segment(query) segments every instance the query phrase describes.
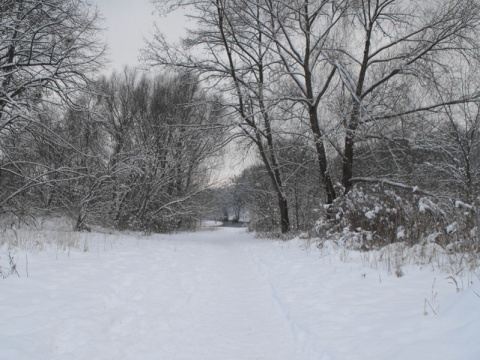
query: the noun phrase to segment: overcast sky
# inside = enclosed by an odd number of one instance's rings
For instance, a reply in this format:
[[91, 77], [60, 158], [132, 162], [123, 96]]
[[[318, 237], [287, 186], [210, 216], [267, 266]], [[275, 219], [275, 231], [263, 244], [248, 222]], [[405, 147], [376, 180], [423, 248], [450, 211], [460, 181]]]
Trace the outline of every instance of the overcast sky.
[[166, 18], [162, 18], [157, 14], [153, 14], [154, 7], [149, 0], [94, 0], [96, 3], [100, 12], [105, 19], [104, 25], [107, 29], [106, 34], [106, 38], [109, 49], [109, 58], [112, 62], [107, 72], [108, 74], [113, 69], [119, 70], [125, 65], [133, 66], [138, 65], [138, 58], [141, 48], [144, 47], [144, 38], [151, 38], [154, 31], [154, 22], [156, 22], [161, 30], [162, 30], [170, 41], [174, 41], [178, 39], [184, 31], [185, 23], [182, 16], [177, 14], [170, 15]]

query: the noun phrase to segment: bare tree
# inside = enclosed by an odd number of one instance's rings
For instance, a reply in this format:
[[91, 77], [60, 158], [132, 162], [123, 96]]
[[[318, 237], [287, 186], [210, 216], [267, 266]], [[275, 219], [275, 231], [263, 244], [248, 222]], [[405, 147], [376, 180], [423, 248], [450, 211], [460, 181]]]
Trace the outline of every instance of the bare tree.
[[[261, 2], [270, 17], [268, 22], [261, 23], [260, 31], [265, 32], [265, 36], [272, 40], [275, 44], [274, 50], [282, 66], [281, 73], [290, 78], [293, 88], [288, 86], [285, 100], [301, 104], [306, 110], [309, 126], [312, 134], [322, 181], [327, 195], [326, 203], [331, 204], [336, 196], [333, 181], [329, 169], [327, 152], [325, 147], [326, 137], [325, 131], [322, 126], [323, 121], [320, 117], [320, 111], [321, 101], [330, 95], [329, 90], [337, 69], [326, 54], [324, 49], [332, 46], [331, 34], [348, 9], [349, 1], [307, 0], [288, 1], [282, 0], [268, 0]], [[244, 0], [249, 3], [257, 1]]]
[[105, 95], [99, 103], [98, 111], [102, 114], [106, 131], [106, 145], [108, 157], [105, 161], [110, 170], [112, 184], [109, 215], [116, 226], [130, 228], [157, 230], [175, 229], [180, 225], [185, 226], [187, 222], [195, 222], [202, 210], [199, 198], [209, 185], [212, 162], [222, 141], [224, 128], [218, 121], [222, 112], [214, 100], [199, 85], [197, 79], [187, 74], [158, 75], [154, 78], [149, 78], [132, 69], [126, 69], [120, 74], [114, 74], [108, 79], [102, 81], [100, 86]]
[[352, 3], [351, 14], [344, 23], [347, 32], [344, 44], [330, 53], [344, 84], [344, 88], [350, 93], [350, 99], [346, 98], [342, 105], [341, 118], [345, 128], [342, 184], [347, 193], [351, 188], [354, 178], [354, 149], [361, 130], [370, 127], [372, 123], [384, 124], [383, 126], [400, 119], [443, 109], [447, 106], [469, 102], [478, 98], [478, 93], [468, 93], [461, 96], [439, 96], [432, 85], [442, 79], [445, 74], [454, 71], [452, 59], [478, 60], [478, 33], [480, 22], [478, 0], [444, 0], [432, 2], [422, 2], [407, 0], [389, 0], [369, 1], [363, 0]]
[[[426, 115], [422, 119], [426, 131], [419, 132], [415, 138], [415, 152], [422, 155], [416, 157], [416, 173], [426, 178], [419, 180], [436, 190], [439, 194], [464, 201], [469, 204], [475, 204], [479, 202], [480, 188], [479, 178], [480, 174], [480, 101], [451, 105], [445, 105], [440, 112], [430, 116]], [[452, 87], [449, 91], [458, 94], [468, 94], [478, 89], [478, 76], [471, 76], [477, 69], [471, 69], [470, 74], [464, 73], [458, 81], [458, 87]], [[445, 93], [444, 89], [439, 89], [440, 95]]]
[[[287, 230], [288, 204], [291, 204], [289, 174], [301, 173], [300, 163], [295, 171], [289, 168], [293, 154], [303, 147], [291, 141], [298, 138], [307, 139], [315, 151], [319, 171], [327, 197], [326, 203], [332, 204], [337, 196], [332, 171], [337, 170], [341, 175], [344, 192], [348, 193], [356, 182], [378, 182], [428, 195], [438, 192], [431, 177], [443, 167], [442, 176], [458, 182], [471, 199], [476, 190], [474, 163], [471, 159], [475, 151], [475, 107], [480, 98], [478, 86], [461, 87], [461, 75], [464, 68], [477, 69], [480, 60], [478, 35], [480, 23], [480, 6], [477, 0], [445, 0], [420, 2], [415, 0], [340, 1], [326, 0], [215, 0], [156, 0], [156, 4], [168, 9], [190, 4], [192, 10], [190, 16], [200, 25], [183, 41], [184, 49], [174, 48], [159, 35], [149, 44], [144, 56], [154, 64], [186, 69], [197, 73], [214, 90], [224, 93], [223, 106], [228, 109], [246, 138], [256, 145], [278, 200], [283, 232]], [[195, 56], [190, 50], [201, 48], [207, 56]], [[341, 156], [341, 166], [332, 154], [332, 149]], [[291, 152], [282, 149], [290, 140]], [[430, 159], [431, 154], [436, 157], [436, 166]]]
[[[145, 52], [145, 57], [151, 64], [181, 68], [198, 73], [224, 95], [225, 100], [222, 105], [229, 110], [229, 116], [234, 119], [243, 136], [249, 139], [256, 146], [270, 178], [276, 194], [282, 232], [287, 232], [290, 228], [287, 198], [275, 144], [278, 134], [275, 130], [275, 113], [273, 109], [278, 97], [272, 92], [270, 79], [274, 62], [271, 57], [271, 49], [273, 42], [265, 37], [262, 31], [258, 30], [263, 19], [267, 15], [259, 4], [220, 0], [216, 1], [201, 0], [188, 3], [194, 7], [196, 14], [191, 16], [198, 21], [199, 29], [191, 32], [189, 37], [184, 42], [188, 52], [182, 52], [168, 44], [160, 33], [149, 43]], [[196, 57], [188, 50], [199, 46], [207, 53], [207, 57]], [[157, 1], [156, 4], [174, 7], [183, 5], [182, 1]], [[257, 23], [256, 28], [252, 29], [249, 22], [253, 18]], [[243, 16], [249, 16], [248, 22]]]
[[54, 94], [70, 103], [76, 90], [89, 84], [90, 80], [88, 76], [98, 65], [104, 48], [96, 37], [99, 30], [97, 25], [98, 15], [83, 0], [48, 0], [39, 2], [28, 0], [2, 0], [0, 15], [1, 28], [0, 39], [0, 65], [1, 69], [0, 112], [1, 119], [0, 130], [4, 129], [15, 120], [27, 117], [29, 112], [34, 109], [42, 98], [46, 100]]
[[[18, 186], [9, 187], [9, 191], [1, 193], [0, 206], [5, 205], [15, 197], [34, 187], [78, 176], [76, 169], [56, 168], [53, 162], [48, 162], [46, 158], [16, 160], [22, 143], [32, 137], [37, 140], [48, 137], [48, 142], [66, 145], [40, 120], [46, 104], [62, 104], [74, 105], [79, 90], [87, 90], [93, 70], [99, 67], [104, 47], [96, 36], [99, 30], [97, 25], [98, 15], [85, 0], [47, 0], [43, 1], [23, 0], [5, 0], [0, 3], [0, 173]], [[64, 174], [53, 180], [53, 174], [59, 172]], [[16, 138], [17, 142], [11, 142]]]

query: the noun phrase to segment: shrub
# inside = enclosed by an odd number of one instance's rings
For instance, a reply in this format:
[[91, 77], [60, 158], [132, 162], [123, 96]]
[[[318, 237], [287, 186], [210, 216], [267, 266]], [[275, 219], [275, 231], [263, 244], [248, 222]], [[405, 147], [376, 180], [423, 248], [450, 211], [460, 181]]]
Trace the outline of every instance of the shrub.
[[323, 237], [335, 240], [351, 247], [365, 250], [382, 247], [391, 243], [401, 242], [407, 245], [422, 244], [433, 241], [449, 251], [466, 250], [478, 251], [478, 214], [475, 206], [458, 201], [454, 202], [450, 201], [441, 202], [437, 199], [421, 196], [411, 191], [405, 190], [387, 190], [380, 184], [367, 188], [359, 186], [354, 187], [347, 195], [340, 197], [329, 207], [325, 209], [324, 218], [316, 223], [315, 232]]

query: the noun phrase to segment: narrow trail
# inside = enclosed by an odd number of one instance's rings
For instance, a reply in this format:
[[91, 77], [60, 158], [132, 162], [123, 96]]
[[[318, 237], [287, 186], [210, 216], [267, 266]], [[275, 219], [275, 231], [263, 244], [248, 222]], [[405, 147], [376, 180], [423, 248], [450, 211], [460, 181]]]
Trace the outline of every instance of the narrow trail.
[[[19, 316], [26, 325], [34, 317], [38, 327], [33, 332], [35, 336], [31, 354], [16, 353], [12, 358], [61, 359], [138, 359], [138, 354], [142, 354], [142, 360], [148, 359], [269, 360], [320, 359], [320, 353], [313, 354], [282, 304], [255, 256], [255, 249], [262, 241], [246, 235], [244, 229], [223, 228], [216, 231], [170, 236], [154, 236], [148, 239], [132, 239], [133, 244], [121, 244], [118, 250], [102, 253], [99, 257], [87, 252], [81, 262], [71, 258], [57, 260], [47, 266], [57, 266], [62, 271], [50, 273], [49, 287], [37, 287], [38, 299], [47, 298], [47, 302], [31, 302], [25, 298], [26, 312], [10, 315], [18, 321]], [[12, 335], [11, 339], [14, 343], [20, 339]]]

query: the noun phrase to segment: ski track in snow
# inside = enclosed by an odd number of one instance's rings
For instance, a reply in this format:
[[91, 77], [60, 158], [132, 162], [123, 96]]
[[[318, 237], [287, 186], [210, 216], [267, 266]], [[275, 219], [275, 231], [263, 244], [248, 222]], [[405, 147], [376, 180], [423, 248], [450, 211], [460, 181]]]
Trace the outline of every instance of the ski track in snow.
[[[167, 236], [159, 235], [144, 238], [124, 237], [108, 251], [92, 249], [86, 253], [72, 251], [70, 256], [48, 252], [29, 257], [29, 277], [0, 279], [0, 359], [61, 359], [270, 360], [405, 359], [479, 359], [480, 299], [476, 300], [474, 290], [455, 295], [455, 288], [440, 274], [414, 268], [402, 278], [362, 267], [359, 263], [343, 263], [314, 251], [306, 251], [299, 248], [299, 243], [256, 239], [241, 229], [222, 229], [217, 231]], [[438, 316], [423, 316], [425, 298], [440, 308]]]

